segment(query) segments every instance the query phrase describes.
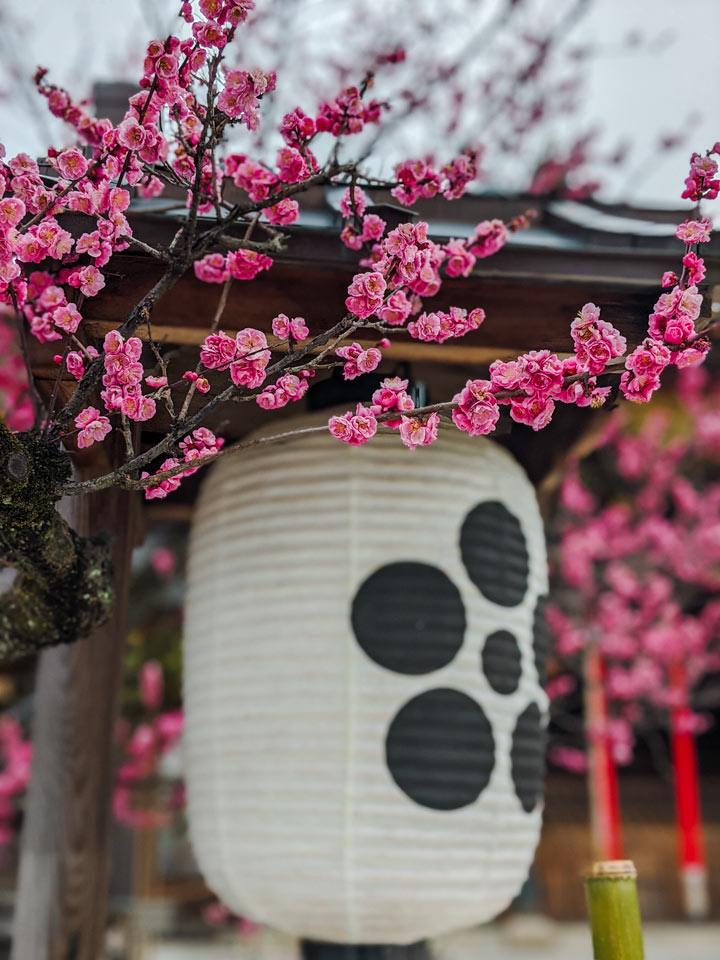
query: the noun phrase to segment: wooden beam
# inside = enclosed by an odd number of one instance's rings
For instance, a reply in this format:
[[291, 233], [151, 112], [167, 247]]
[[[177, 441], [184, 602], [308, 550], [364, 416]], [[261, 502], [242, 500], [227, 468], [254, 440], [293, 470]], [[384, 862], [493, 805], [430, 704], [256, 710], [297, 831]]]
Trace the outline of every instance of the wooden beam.
[[32, 770], [23, 831], [12, 952], [12, 960], [97, 960], [102, 948], [107, 903], [109, 834], [114, 773], [114, 731], [120, 696], [131, 556], [136, 528], [137, 502], [126, 492], [113, 490], [91, 497], [72, 499], [61, 504], [64, 515], [78, 531], [87, 536], [106, 528], [115, 535], [114, 552], [116, 603], [114, 617], [89, 639], [43, 652], [39, 661], [35, 698]]
[[[628, 289], [618, 280], [613, 284], [608, 277], [582, 277], [582, 283], [571, 284], [566, 277], [510, 277], [497, 275], [446, 280], [437, 296], [426, 302], [427, 309], [446, 310], [452, 305], [466, 308], [483, 307], [488, 315], [482, 327], [463, 338], [463, 347], [499, 345], [520, 352], [530, 349], [570, 350], [570, 322], [585, 301], [593, 301], [604, 307], [603, 316], [612, 321], [634, 345], [646, 334], [648, 314], [657, 295], [657, 287], [644, 282]], [[237, 281], [232, 285], [220, 326], [226, 330], [252, 326], [270, 333], [271, 319], [280, 313], [306, 318], [312, 336], [325, 330], [344, 314], [347, 288], [358, 265], [344, 262], [328, 264], [321, 261], [310, 264], [277, 260], [269, 272], [260, 274], [251, 282]], [[159, 277], [163, 267], [151, 258], [119, 253], [108, 264], [106, 286], [99, 296], [87, 300], [83, 306], [86, 327], [98, 321], [118, 326]], [[164, 328], [178, 336], [180, 328], [207, 329], [222, 292], [217, 285], [206, 284], [188, 273], [158, 303], [152, 313], [153, 330], [160, 341]], [[406, 335], [399, 330], [395, 337], [399, 343]]]
[[174, 501], [163, 501], [155, 500], [145, 504], [143, 512], [148, 527], [161, 524], [189, 524], [192, 518], [193, 506], [189, 503]]

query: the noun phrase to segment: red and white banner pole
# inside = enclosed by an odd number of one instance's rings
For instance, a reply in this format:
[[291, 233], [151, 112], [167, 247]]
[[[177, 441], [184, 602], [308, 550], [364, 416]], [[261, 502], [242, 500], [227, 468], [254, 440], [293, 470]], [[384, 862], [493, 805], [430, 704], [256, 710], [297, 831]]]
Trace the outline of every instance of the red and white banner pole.
[[699, 785], [699, 772], [696, 743], [692, 722], [692, 713], [688, 705], [688, 690], [687, 675], [684, 664], [677, 661], [670, 665], [670, 682], [674, 696], [670, 714], [670, 728], [677, 826], [679, 867], [686, 915], [692, 919], [703, 919], [709, 915], [709, 902], [706, 861], [702, 825]]
[[618, 777], [609, 734], [607, 697], [605, 687], [605, 665], [601, 655], [594, 645], [590, 644], [585, 651], [585, 721], [588, 756], [589, 794], [595, 858], [602, 860], [619, 860], [623, 859]]

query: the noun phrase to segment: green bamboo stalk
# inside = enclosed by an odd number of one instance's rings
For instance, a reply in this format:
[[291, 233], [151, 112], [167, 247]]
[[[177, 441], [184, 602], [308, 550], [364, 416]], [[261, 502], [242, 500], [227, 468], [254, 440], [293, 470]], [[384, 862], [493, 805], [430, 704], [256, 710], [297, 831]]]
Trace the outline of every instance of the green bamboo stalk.
[[641, 924], [636, 885], [636, 870], [632, 861], [602, 861], [595, 863], [589, 875], [585, 877], [585, 889], [591, 927], [594, 955], [595, 960], [643, 960], [644, 956]]

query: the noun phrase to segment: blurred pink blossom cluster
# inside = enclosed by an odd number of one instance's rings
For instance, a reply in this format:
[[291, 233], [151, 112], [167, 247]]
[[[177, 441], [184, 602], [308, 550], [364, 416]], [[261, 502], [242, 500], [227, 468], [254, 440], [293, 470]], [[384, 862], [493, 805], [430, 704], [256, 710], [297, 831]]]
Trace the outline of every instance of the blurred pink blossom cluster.
[[[630, 730], [643, 718], [643, 707], [666, 708], [681, 706], [685, 691], [678, 689], [673, 670], [681, 662], [690, 688], [708, 673], [720, 670], [720, 478], [720, 419], [717, 414], [720, 390], [710, 387], [706, 370], [692, 367], [680, 372], [678, 390], [683, 424], [675, 425], [666, 411], [654, 411], [640, 419], [618, 416], [606, 430], [599, 453], [616, 494], [603, 504], [583, 481], [577, 465], [568, 472], [559, 495], [562, 508], [556, 570], [559, 602], [549, 608], [548, 618], [559, 663], [573, 671], [586, 646], [592, 645], [601, 653], [606, 669], [606, 689], [615, 718], [626, 736], [615, 752], [620, 763], [632, 758]], [[561, 697], [568, 691], [561, 688], [566, 676], [562, 672], [552, 681], [559, 685], [555, 695]], [[697, 731], [708, 725], [706, 716], [692, 715]]]
[[17, 812], [17, 799], [24, 794], [29, 780], [32, 755], [32, 743], [25, 739], [20, 725], [12, 715], [6, 714], [0, 718], [0, 750], [2, 754], [3, 768], [0, 772], [0, 847], [7, 845], [13, 839], [13, 827]]
[[218, 900], [214, 900], [204, 907], [202, 915], [204, 921], [208, 926], [218, 928], [232, 928], [244, 938], [251, 938], [259, 931], [260, 927], [257, 923], [245, 917], [239, 917], [232, 913], [227, 906]]
[[[119, 723], [117, 734], [118, 742], [123, 751], [124, 760], [118, 769], [114, 795], [114, 815], [126, 825], [144, 829], [165, 825], [176, 810], [184, 806], [184, 791], [181, 785], [173, 785], [168, 804], [163, 797], [162, 809], [150, 809], [134, 801], [134, 789], [157, 776], [159, 763], [164, 755], [175, 746], [182, 731], [182, 711], [161, 712], [163, 693], [162, 667], [155, 661], [147, 661], [142, 668], [139, 677], [141, 700], [149, 719], [141, 723], [132, 731], [124, 720]], [[11, 714], [7, 713], [0, 717], [0, 752], [3, 767], [0, 771], [0, 847], [6, 846], [14, 839], [17, 815], [30, 778], [32, 755], [32, 742], [25, 737], [18, 721]]]
[[30, 429], [33, 422], [33, 411], [28, 389], [27, 377], [24, 362], [17, 343], [17, 338], [11, 314], [0, 314], [0, 418], [4, 418], [10, 429], [20, 431]]
[[164, 682], [162, 666], [157, 660], [148, 660], [141, 667], [138, 678], [141, 701], [146, 717], [132, 729], [124, 719], [118, 723], [116, 739], [124, 758], [117, 771], [113, 802], [114, 815], [122, 824], [141, 829], [156, 829], [169, 823], [175, 811], [185, 806], [184, 787], [180, 784], [172, 784], [169, 797], [159, 796], [157, 790], [147, 789], [160, 778], [160, 764], [164, 755], [175, 747], [182, 733], [183, 715], [181, 709], [163, 712]]

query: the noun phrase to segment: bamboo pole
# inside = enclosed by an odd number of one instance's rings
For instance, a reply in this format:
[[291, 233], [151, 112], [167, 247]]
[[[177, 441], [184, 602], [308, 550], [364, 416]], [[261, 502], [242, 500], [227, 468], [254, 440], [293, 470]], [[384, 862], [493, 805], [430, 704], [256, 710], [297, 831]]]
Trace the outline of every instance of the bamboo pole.
[[596, 862], [585, 880], [585, 889], [591, 928], [594, 960], [643, 960], [644, 956], [641, 924], [636, 883], [636, 871], [632, 861], [617, 860]]

